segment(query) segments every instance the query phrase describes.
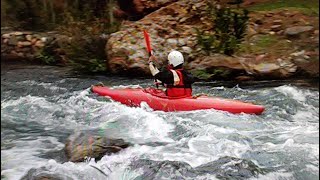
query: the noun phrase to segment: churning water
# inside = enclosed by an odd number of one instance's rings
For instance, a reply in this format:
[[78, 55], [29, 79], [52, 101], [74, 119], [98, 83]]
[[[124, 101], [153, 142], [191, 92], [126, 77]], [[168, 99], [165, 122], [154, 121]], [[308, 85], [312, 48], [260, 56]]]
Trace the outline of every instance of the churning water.
[[[1, 75], [1, 179], [19, 179], [26, 175], [31, 168], [53, 175], [61, 179], [219, 179], [319, 179], [319, 90], [287, 84], [273, 87], [245, 88], [240, 86], [228, 87], [221, 86], [216, 87], [203, 83], [194, 86], [194, 92], [247, 101], [265, 106], [266, 110], [262, 115], [232, 114], [225, 112], [213, 110], [206, 110], [186, 112], [168, 112], [154, 111], [145, 105], [140, 108], [131, 108], [95, 95], [90, 92], [90, 85], [100, 82], [112, 87], [132, 85], [138, 85], [144, 87], [152, 85], [152, 80], [130, 79], [115, 77], [78, 77], [68, 75], [67, 71], [51, 67], [28, 66], [23, 69], [5, 69]], [[87, 129], [97, 129], [122, 139], [135, 145], [115, 154], [105, 156], [97, 162], [92, 159], [81, 163], [63, 162], [63, 151], [65, 139], [76, 130], [85, 130]], [[249, 176], [240, 176], [245, 173]], [[242, 163], [241, 169], [238, 163]]]

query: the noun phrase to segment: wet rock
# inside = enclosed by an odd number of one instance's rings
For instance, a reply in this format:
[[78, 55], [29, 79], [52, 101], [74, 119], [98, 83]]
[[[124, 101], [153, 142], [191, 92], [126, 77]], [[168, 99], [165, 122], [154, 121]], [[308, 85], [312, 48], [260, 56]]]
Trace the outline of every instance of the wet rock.
[[231, 157], [222, 157], [217, 160], [195, 168], [196, 171], [201, 173], [204, 174], [208, 173], [209, 174], [215, 174], [217, 178], [228, 179], [247, 179], [252, 177], [256, 177], [260, 174], [263, 174], [263, 170], [253, 163], [252, 161], [248, 160]]
[[[23, 180], [65, 180], [86, 179], [108, 179], [108, 175], [103, 171], [99, 168], [93, 165], [89, 165], [89, 166], [83, 168], [83, 170], [79, 170], [68, 167], [65, 166], [54, 162], [54, 161], [49, 160], [48, 164], [45, 164], [47, 165], [36, 168], [32, 168], [20, 179]], [[71, 167], [74, 164], [70, 163]]]
[[142, 171], [142, 175], [136, 178], [139, 179], [196, 179], [200, 176], [208, 175], [212, 175], [212, 177], [216, 177], [220, 179], [246, 179], [254, 177], [258, 177], [259, 174], [264, 174], [265, 170], [260, 168], [251, 161], [232, 157], [222, 157], [215, 161], [193, 168], [188, 163], [175, 161], [155, 161], [143, 159], [137, 160], [131, 163], [130, 166], [133, 169], [138, 169]]
[[21, 180], [59, 180], [63, 179], [68, 180], [72, 180], [73, 178], [68, 175], [69, 174], [63, 173], [53, 172], [44, 167], [39, 167], [41, 168], [34, 168], [30, 169], [26, 175], [21, 178]]
[[144, 159], [140, 159], [130, 164], [131, 169], [139, 169], [142, 171], [142, 175], [139, 176], [135, 179], [144, 179], [148, 180], [159, 179], [185, 179], [187, 178], [196, 179], [197, 174], [194, 172], [192, 167], [188, 164], [184, 162], [172, 161], [155, 161]]
[[97, 159], [95, 160], [101, 159], [104, 155], [109, 154], [116, 153], [127, 147], [131, 145], [132, 144], [128, 143], [121, 139], [115, 139], [106, 137], [105, 133], [99, 134], [99, 130], [95, 130], [97, 131], [87, 131], [77, 132], [69, 137], [65, 145], [65, 149], [66, 155], [69, 160], [73, 162], [79, 162], [84, 161], [86, 157], [89, 157]]

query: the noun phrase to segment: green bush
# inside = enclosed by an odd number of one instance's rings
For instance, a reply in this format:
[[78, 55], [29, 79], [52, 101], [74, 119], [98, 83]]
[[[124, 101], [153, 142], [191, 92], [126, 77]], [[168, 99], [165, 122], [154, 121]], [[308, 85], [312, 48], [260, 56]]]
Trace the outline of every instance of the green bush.
[[213, 6], [211, 3], [208, 7], [208, 13], [212, 20], [214, 25], [213, 32], [207, 33], [201, 32], [197, 30], [198, 39], [198, 43], [206, 52], [210, 53], [211, 51], [228, 55], [232, 55], [239, 47], [245, 35], [247, 24], [249, 19], [247, 10], [238, 8], [239, 9], [231, 9], [227, 7], [221, 7]]

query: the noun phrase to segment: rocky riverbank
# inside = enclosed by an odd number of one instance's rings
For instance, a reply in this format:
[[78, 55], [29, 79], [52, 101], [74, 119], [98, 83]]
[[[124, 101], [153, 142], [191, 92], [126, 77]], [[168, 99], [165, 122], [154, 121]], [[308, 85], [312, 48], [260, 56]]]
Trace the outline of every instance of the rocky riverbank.
[[[249, 23], [245, 39], [237, 53], [232, 56], [212, 53], [208, 55], [200, 46], [197, 41], [197, 35], [195, 28], [210, 31], [214, 26], [206, 13], [207, 5], [207, 0], [199, 0], [191, 1], [183, 0], [178, 2], [148, 3], [144, 6], [135, 4], [135, 11], [122, 12], [118, 10], [114, 12], [120, 17], [122, 13], [135, 17], [134, 13], [144, 17], [133, 21], [124, 21], [119, 31], [110, 35], [105, 47], [107, 71], [113, 74], [144, 76], [150, 77], [150, 73], [147, 64], [147, 59], [142, 30], [148, 28], [152, 45], [160, 65], [165, 64], [167, 53], [173, 49], [183, 52], [186, 60], [186, 68], [201, 80], [232, 80], [241, 81], [270, 79], [307, 78], [319, 78], [319, 29], [318, 16], [308, 15], [298, 10], [293, 9], [278, 9], [267, 11], [251, 11]], [[34, 59], [40, 56], [43, 48], [47, 46], [55, 47], [52, 53], [57, 62], [61, 64], [66, 64], [65, 53], [61, 47], [61, 43], [68, 42], [71, 38], [53, 33], [40, 34], [31, 32], [14, 31], [10, 32], [1, 31], [2, 39], [1, 53], [4, 60], [14, 57], [22, 59]], [[248, 8], [255, 2], [245, 3]]]

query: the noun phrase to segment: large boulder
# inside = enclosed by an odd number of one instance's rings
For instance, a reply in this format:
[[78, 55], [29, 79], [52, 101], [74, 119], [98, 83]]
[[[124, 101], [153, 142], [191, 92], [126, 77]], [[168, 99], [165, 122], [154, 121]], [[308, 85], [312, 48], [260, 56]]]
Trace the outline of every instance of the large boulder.
[[173, 49], [178, 50], [184, 53], [187, 61], [191, 61], [194, 57], [198, 56], [199, 52], [196, 46], [197, 44], [195, 28], [206, 30], [213, 28], [211, 22], [206, 14], [207, 5], [205, 0], [195, 0], [191, 1], [187, 0], [181, 0], [160, 9], [148, 15], [139, 21], [135, 22], [128, 22], [123, 25], [120, 31], [112, 34], [106, 46], [106, 52], [108, 59], [108, 65], [112, 73], [126, 73], [132, 71], [137, 72], [141, 72], [145, 74], [150, 74], [147, 64], [148, 54], [145, 47], [145, 43], [143, 33], [144, 29], [148, 30], [151, 39], [151, 43], [160, 64], [166, 61], [167, 54]]
[[123, 149], [128, 147], [130, 144], [121, 139], [118, 139], [108, 138], [103, 134], [100, 135], [98, 130], [95, 132], [83, 132], [77, 132], [69, 137], [65, 145], [65, 150], [68, 160], [74, 162], [81, 162], [85, 160], [85, 158], [90, 158], [101, 159], [104, 155], [118, 152]]
[[291, 60], [283, 59], [272, 60], [268, 59], [268, 56], [263, 56], [263, 55], [255, 57], [244, 57], [228, 56], [220, 54], [214, 54], [214, 55], [203, 57], [197, 58], [192, 62], [188, 64], [187, 68], [191, 70], [196, 76], [200, 76], [199, 79], [212, 79], [233, 77], [233, 78], [237, 79], [237, 77], [244, 74], [248, 74], [256, 77], [267, 78], [286, 78], [292, 76], [297, 71], [297, 67]]

